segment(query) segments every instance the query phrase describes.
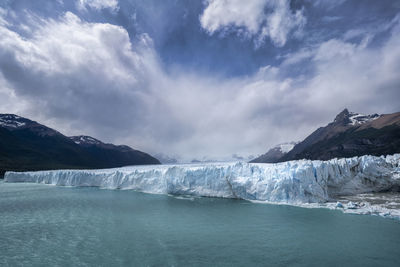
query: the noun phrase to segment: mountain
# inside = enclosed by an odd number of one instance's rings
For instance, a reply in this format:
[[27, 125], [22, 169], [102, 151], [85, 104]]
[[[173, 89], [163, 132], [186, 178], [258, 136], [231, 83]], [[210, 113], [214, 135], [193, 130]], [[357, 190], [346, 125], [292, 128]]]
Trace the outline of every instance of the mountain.
[[153, 156], [158, 159], [162, 164], [174, 164], [178, 163], [178, 160], [174, 157], [172, 157], [163, 153], [159, 153]]
[[288, 143], [283, 143], [276, 146], [272, 148], [266, 153], [250, 161], [252, 163], [275, 163], [290, 151], [292, 150], [297, 143], [295, 142], [292, 142]]
[[351, 112], [345, 109], [337, 115], [334, 121], [325, 126], [319, 128], [301, 142], [294, 146], [293, 149], [274, 162], [278, 162], [301, 159], [324, 160], [328, 160], [334, 158], [339, 158], [366, 155], [373, 155], [377, 156], [398, 153], [400, 153], [400, 112], [391, 114], [377, 115], [379, 114], [367, 115]]
[[51, 169], [83, 169], [119, 167], [129, 165], [156, 164], [161, 164], [158, 160], [151, 156], [143, 152], [131, 148], [127, 146], [118, 146], [111, 144], [106, 144], [94, 138], [87, 136], [79, 136], [67, 137], [57, 131], [31, 120], [12, 114], [0, 114], [0, 177], [8, 170], [21, 171]]
[[131, 165], [157, 164], [161, 164], [159, 160], [141, 151], [135, 150], [128, 146], [124, 145], [120, 145], [108, 144], [101, 142], [101, 141], [89, 136], [82, 136], [77, 136], [67, 137], [73, 142], [78, 145], [86, 151], [98, 164], [109, 167], [117, 167]]

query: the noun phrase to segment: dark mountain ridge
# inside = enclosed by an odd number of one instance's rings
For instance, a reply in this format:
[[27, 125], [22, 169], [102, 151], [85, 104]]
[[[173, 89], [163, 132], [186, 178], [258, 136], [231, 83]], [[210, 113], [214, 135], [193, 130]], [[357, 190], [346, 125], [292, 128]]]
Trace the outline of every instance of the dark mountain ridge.
[[28, 171], [52, 169], [82, 169], [119, 167], [128, 165], [161, 164], [158, 160], [151, 156], [143, 152], [133, 149], [128, 146], [118, 146], [111, 144], [106, 144], [92, 137], [86, 136], [81, 136], [67, 137], [57, 131], [31, 120], [12, 114], [0, 114], [0, 177], [7, 171]]

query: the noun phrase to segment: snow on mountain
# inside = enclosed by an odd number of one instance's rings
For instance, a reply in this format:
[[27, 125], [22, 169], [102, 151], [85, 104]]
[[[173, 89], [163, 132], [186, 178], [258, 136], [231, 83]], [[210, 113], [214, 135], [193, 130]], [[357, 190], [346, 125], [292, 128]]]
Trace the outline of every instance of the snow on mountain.
[[102, 142], [92, 137], [88, 136], [81, 135], [79, 136], [74, 136], [68, 137], [77, 144], [81, 144], [98, 145], [103, 144]]
[[[279, 162], [299, 159], [326, 160], [334, 158], [341, 158], [365, 155], [376, 155], [376, 156], [400, 153], [400, 140], [399, 136], [400, 122], [400, 113], [364, 115], [357, 113], [349, 112], [346, 108], [335, 117], [334, 121], [323, 127], [317, 129], [298, 144], [289, 152], [274, 162]], [[263, 158], [259, 162], [265, 162]]]
[[349, 117], [350, 121], [349, 125], [358, 125], [375, 120], [379, 118], [381, 116], [377, 114], [369, 115], [365, 115], [357, 113], [351, 112], [349, 112]]
[[60, 133], [50, 128], [36, 122], [20, 116], [12, 114], [0, 114], [0, 127], [4, 128], [10, 131], [16, 131], [28, 129], [33, 132], [37, 133], [38, 135], [43, 137], [45, 136], [49, 136], [60, 135]]
[[1, 127], [10, 128], [18, 128], [26, 125], [25, 119], [16, 115], [10, 114], [0, 114], [0, 125]]
[[400, 186], [400, 153], [392, 156], [381, 157], [367, 156], [320, 161], [300, 160], [275, 164], [229, 163], [219, 163], [184, 165], [139, 166], [98, 170], [66, 170], [31, 172], [6, 172], [5, 177], [5, 182], [28, 182], [50, 184], [64, 186], [92, 186], [110, 189], [131, 189], [148, 193], [233, 198], [294, 204], [299, 203], [319, 203], [334, 199], [335, 196], [389, 190]]
[[106, 144], [94, 138], [87, 136], [82, 136], [68, 137], [53, 129], [34, 121], [12, 114], [0, 114], [0, 179], [6, 171], [19, 171], [70, 168], [106, 168], [132, 165], [155, 164], [161, 164], [158, 160], [146, 153], [134, 149], [128, 146], [120, 145]]
[[334, 120], [333, 124], [340, 124], [343, 126], [358, 126], [365, 123], [370, 122], [377, 119], [381, 117], [382, 116], [378, 114], [366, 115], [362, 114], [348, 111], [348, 109], [344, 109], [341, 113], [338, 114]]
[[279, 148], [280, 151], [284, 154], [285, 154], [292, 150], [294, 147], [298, 142], [288, 142], [290, 143], [285, 143], [277, 145], [276, 147]]
[[[398, 153], [399, 151], [396, 147], [396, 129], [391, 128], [393, 132], [387, 133], [387, 129], [379, 131], [373, 130], [366, 134], [361, 131], [369, 128], [373, 128], [373, 123], [382, 128], [396, 122], [396, 114], [382, 115], [375, 114], [371, 115], [365, 115], [358, 113], [350, 112], [346, 108], [335, 117], [334, 121], [324, 127], [320, 127], [308, 136], [303, 141], [296, 143], [294, 142], [281, 144], [276, 146], [260, 156], [252, 160], [253, 163], [273, 163], [304, 158], [309, 159], [321, 159], [325, 160], [337, 157], [347, 157], [370, 154], [377, 155]], [[339, 136], [347, 131], [349, 134]]]

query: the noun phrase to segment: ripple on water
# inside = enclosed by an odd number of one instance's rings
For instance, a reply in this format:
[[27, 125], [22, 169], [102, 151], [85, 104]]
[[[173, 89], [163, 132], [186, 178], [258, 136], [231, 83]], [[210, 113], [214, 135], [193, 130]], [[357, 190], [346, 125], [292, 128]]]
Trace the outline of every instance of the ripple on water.
[[[400, 246], [398, 240], [400, 233], [400, 225], [398, 221], [369, 216], [354, 216], [324, 209], [304, 209], [290, 206], [260, 205], [241, 200], [206, 198], [194, 198], [189, 201], [167, 196], [146, 194], [131, 191], [103, 190], [92, 188], [67, 188], [33, 184], [0, 184], [0, 266], [133, 266], [206, 266], [210, 265], [229, 266], [289, 266], [400, 266]], [[372, 199], [379, 197], [363, 195]]]

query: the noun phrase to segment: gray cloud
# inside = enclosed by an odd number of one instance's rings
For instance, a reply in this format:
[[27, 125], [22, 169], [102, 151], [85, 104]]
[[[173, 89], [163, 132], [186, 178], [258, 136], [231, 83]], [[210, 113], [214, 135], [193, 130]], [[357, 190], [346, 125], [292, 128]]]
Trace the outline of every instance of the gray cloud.
[[[44, 122], [67, 134], [88, 134], [106, 141], [129, 144], [136, 148], [153, 153], [162, 152], [169, 155], [182, 155], [182, 159], [203, 158], [230, 158], [234, 153], [246, 157], [251, 154], [259, 154], [275, 144], [303, 138], [318, 126], [327, 123], [344, 107], [366, 113], [385, 113], [399, 111], [400, 25], [397, 18], [388, 22], [381, 30], [391, 32], [380, 46], [369, 46], [370, 33], [359, 33], [360, 41], [350, 41], [344, 37], [332, 38], [283, 56], [283, 62], [275, 66], [265, 66], [253, 75], [228, 78], [190, 72], [183, 69], [165, 70], [152, 43], [152, 39], [146, 33], [130, 37], [125, 28], [107, 23], [89, 23], [68, 11], [56, 19], [33, 17], [25, 27], [27, 34], [22, 36], [10, 23], [0, 23], [0, 112], [14, 112]], [[308, 75], [288, 75], [294, 69], [303, 67], [306, 61], [310, 68]]]

